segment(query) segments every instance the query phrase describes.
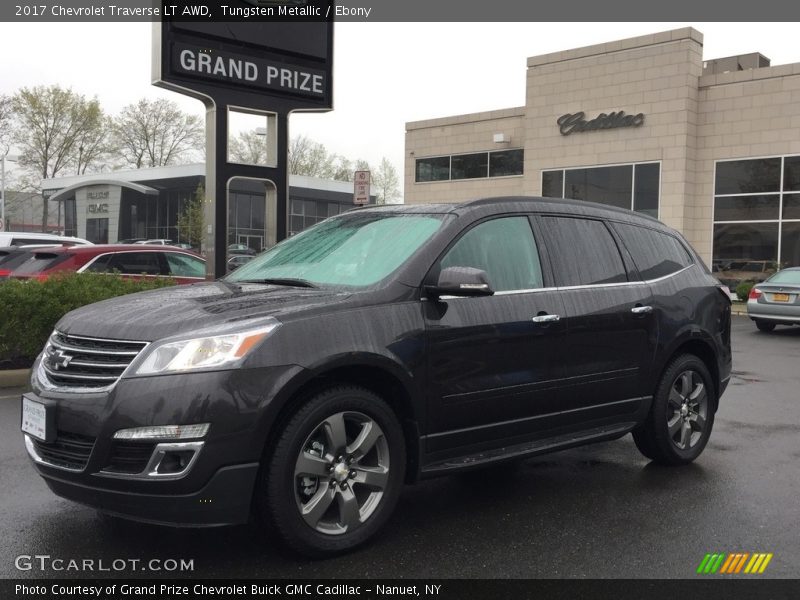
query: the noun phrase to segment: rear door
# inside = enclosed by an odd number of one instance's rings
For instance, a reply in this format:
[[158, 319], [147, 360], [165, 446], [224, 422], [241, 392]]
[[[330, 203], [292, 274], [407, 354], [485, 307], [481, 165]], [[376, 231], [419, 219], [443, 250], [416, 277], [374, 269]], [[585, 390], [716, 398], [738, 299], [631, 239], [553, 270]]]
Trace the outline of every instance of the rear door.
[[559, 386], [565, 377], [563, 347], [565, 327], [558, 317], [564, 310], [558, 293], [548, 285], [549, 269], [543, 265], [528, 215], [494, 217], [471, 226], [451, 245], [431, 271], [428, 283], [435, 282], [441, 268], [458, 266], [484, 269], [495, 292], [494, 296], [429, 299], [423, 303], [428, 344], [429, 420], [426, 447], [429, 454], [465, 453], [471, 449], [521, 441], [551, 424], [543, 416], [561, 410]]
[[639, 405], [642, 397], [650, 395], [649, 374], [657, 343], [657, 330], [650, 288], [639, 279], [632, 265], [627, 267], [618, 239], [603, 220], [560, 215], [544, 215], [537, 218], [552, 262], [554, 279], [564, 303], [564, 316], [569, 334], [566, 350], [569, 384], [565, 389], [565, 404], [576, 411], [576, 417], [586, 421], [614, 417], [634, 411]]

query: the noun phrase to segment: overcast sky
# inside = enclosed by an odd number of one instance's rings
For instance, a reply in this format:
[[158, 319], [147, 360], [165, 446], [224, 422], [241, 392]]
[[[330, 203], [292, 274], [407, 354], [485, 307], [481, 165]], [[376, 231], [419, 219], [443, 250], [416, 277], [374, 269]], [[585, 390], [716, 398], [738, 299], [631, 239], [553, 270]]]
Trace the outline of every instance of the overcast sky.
[[[692, 25], [704, 34], [704, 59], [759, 51], [771, 59], [773, 65], [800, 62], [796, 23], [681, 23], [509, 23], [338, 23], [335, 30], [334, 112], [292, 116], [290, 134], [305, 134], [323, 143], [331, 150], [352, 159], [363, 158], [375, 164], [386, 155], [401, 173], [404, 155], [404, 122], [409, 121], [524, 105], [526, 57]], [[0, 23], [0, 93], [13, 93], [22, 86], [60, 84], [88, 96], [97, 96], [105, 110], [113, 114], [140, 97], [175, 99], [185, 110], [203, 115], [201, 102], [150, 85], [151, 24], [145, 23], [62, 24], [52, 23]]]

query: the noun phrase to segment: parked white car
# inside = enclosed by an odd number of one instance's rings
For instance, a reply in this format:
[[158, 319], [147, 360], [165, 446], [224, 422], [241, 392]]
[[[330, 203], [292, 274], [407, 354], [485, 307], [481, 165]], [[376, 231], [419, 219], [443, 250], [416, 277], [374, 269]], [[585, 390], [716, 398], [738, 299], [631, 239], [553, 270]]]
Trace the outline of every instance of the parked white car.
[[0, 247], [17, 246], [44, 245], [60, 245], [64, 246], [83, 245], [92, 245], [92, 242], [81, 238], [53, 235], [55, 234], [23, 232], [0, 232]]

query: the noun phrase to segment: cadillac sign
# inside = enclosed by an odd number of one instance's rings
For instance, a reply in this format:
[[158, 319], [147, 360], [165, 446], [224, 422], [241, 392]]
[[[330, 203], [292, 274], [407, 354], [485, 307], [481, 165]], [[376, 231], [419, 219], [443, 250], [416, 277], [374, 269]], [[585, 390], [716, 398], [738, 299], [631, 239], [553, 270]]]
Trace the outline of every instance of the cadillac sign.
[[601, 113], [593, 119], [588, 121], [585, 118], [585, 112], [581, 112], [565, 114], [558, 118], [557, 123], [560, 133], [565, 136], [569, 135], [575, 132], [591, 131], [616, 128], [629, 127], [640, 127], [644, 122], [645, 115], [642, 112], [634, 115], [628, 115], [623, 111], [612, 112], [608, 114]]

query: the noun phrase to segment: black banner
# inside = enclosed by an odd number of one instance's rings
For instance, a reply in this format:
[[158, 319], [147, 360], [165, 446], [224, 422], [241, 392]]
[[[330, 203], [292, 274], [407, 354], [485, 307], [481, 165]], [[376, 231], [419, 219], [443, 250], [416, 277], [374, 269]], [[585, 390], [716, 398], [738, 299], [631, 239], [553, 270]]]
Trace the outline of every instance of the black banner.
[[[581, 0], [570, 2], [521, 2], [517, 0], [498, 0], [468, 3], [461, 0], [403, 0], [356, 0], [352, 2], [337, 0], [330, 4], [330, 10], [299, 10], [322, 6], [314, 0], [227, 0], [223, 2], [207, 2], [192, 0], [175, 0], [162, 2], [150, 0], [117, 0], [112, 3], [101, 0], [13, 0], [0, 2], [0, 21], [82, 22], [133, 21], [158, 21], [164, 18], [198, 20], [268, 20], [301, 21], [328, 19], [355, 22], [551, 22], [672, 21], [702, 22], [707, 21], [747, 22], [800, 21], [800, 3], [777, 0], [762, 0], [757, 6], [748, 0], [729, 0], [724, 5], [720, 2], [697, 2], [693, 0], [673, 0], [669, 2], [642, 2], [638, 0], [611, 0], [604, 2]], [[565, 37], [570, 32], [567, 25], [564, 30]]]
[[680, 599], [727, 600], [749, 599], [794, 600], [800, 591], [800, 580], [725, 579], [668, 580], [451, 580], [447, 579], [427, 580], [201, 580], [115, 580], [111, 579], [57, 580], [1, 580], [0, 596], [3, 600], [16, 599], [59, 600], [126, 600], [130, 599], [151, 600], [203, 599], [212, 600], [262, 600], [269, 598], [368, 600], [411, 598], [446, 600], [490, 599], [495, 600], [589, 599], [594, 600], [623, 600], [627, 599], [670, 600]]

